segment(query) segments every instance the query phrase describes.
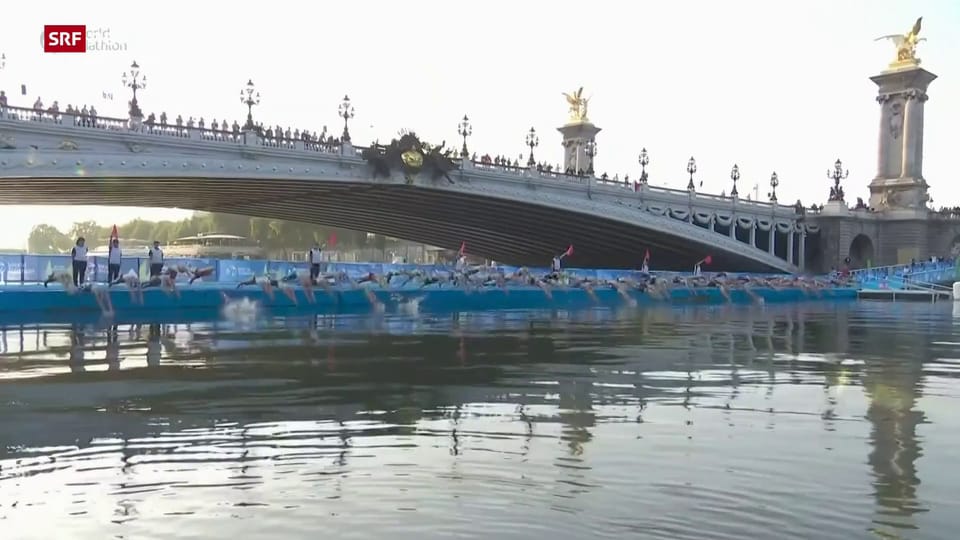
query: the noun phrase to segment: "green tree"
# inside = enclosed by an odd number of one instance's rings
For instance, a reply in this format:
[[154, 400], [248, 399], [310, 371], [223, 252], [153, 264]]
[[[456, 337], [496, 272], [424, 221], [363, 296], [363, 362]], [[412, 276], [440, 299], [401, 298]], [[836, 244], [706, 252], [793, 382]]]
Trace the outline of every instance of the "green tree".
[[48, 224], [40, 224], [33, 227], [28, 238], [28, 252], [32, 253], [49, 254], [62, 253], [68, 251], [73, 244], [71, 238], [53, 226]]
[[88, 247], [93, 249], [105, 242], [110, 232], [107, 228], [99, 225], [94, 221], [83, 221], [81, 222], [75, 222], [71, 228], [68, 234], [73, 242], [71, 244], [75, 242], [77, 238], [84, 237]]

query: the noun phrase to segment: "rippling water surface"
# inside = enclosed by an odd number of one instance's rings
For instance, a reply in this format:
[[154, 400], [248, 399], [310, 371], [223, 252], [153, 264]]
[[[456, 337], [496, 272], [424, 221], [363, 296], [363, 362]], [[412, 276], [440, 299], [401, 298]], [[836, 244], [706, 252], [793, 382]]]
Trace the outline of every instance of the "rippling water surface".
[[114, 327], [7, 327], [0, 338], [0, 537], [6, 539], [391, 538], [956, 538], [960, 515], [956, 489], [960, 480], [960, 325], [949, 305], [862, 304], [767, 307], [433, 315], [275, 319], [239, 326], [225, 321]]

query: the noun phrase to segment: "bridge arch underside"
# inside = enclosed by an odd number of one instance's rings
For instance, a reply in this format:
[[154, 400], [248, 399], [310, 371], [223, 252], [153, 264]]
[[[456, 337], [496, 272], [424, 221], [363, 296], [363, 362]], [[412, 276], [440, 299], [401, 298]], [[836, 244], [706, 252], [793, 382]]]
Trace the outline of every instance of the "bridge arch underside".
[[280, 219], [362, 231], [454, 249], [466, 241], [468, 254], [516, 265], [543, 266], [572, 243], [575, 252], [568, 265], [598, 268], [639, 268], [646, 249], [651, 251], [651, 268], [665, 270], [689, 270], [706, 255], [712, 256], [711, 270], [767, 272], [778, 270], [745, 254], [749, 245], [736, 250], [725, 250], [657, 229], [574, 211], [559, 211], [532, 203], [395, 184], [352, 185], [314, 180], [273, 180], [258, 182], [217, 178], [132, 178], [112, 179], [68, 178], [0, 178], [0, 204], [145, 206], [219, 212], [274, 219]]

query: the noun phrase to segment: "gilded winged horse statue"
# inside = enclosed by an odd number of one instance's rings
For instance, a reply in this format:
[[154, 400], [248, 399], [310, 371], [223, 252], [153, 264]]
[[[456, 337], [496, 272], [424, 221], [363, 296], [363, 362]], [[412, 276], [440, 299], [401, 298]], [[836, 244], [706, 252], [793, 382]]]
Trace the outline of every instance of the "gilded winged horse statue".
[[922, 16], [916, 20], [911, 30], [905, 34], [892, 34], [879, 37], [875, 41], [886, 39], [892, 40], [897, 48], [897, 59], [895, 63], [919, 63], [919, 59], [916, 56], [916, 46], [921, 41], [925, 41], [926, 38], [919, 38], [918, 36], [921, 30]]
[[583, 87], [580, 87], [574, 94], [562, 93], [566, 98], [569, 105], [570, 119], [571, 123], [580, 123], [589, 122], [587, 114], [589, 98], [583, 98]]

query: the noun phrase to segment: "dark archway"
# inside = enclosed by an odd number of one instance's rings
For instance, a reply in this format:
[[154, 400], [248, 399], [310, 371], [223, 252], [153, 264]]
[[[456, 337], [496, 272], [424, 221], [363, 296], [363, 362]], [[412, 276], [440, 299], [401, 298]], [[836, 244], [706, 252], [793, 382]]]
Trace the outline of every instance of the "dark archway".
[[951, 241], [949, 248], [949, 250], [946, 255], [947, 256], [956, 258], [956, 257], [960, 256], [960, 235], [956, 235]]
[[866, 234], [858, 234], [851, 243], [849, 251], [850, 265], [851, 268], [862, 268], [872, 264], [875, 258], [873, 241]]

